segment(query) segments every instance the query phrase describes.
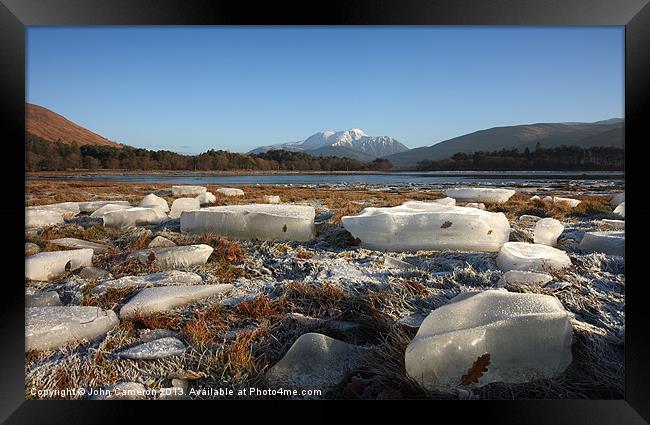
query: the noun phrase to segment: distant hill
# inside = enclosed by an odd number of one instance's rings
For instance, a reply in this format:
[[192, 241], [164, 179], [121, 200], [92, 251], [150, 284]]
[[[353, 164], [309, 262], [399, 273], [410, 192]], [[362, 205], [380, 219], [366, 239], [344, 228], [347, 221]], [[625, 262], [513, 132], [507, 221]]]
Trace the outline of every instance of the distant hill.
[[68, 144], [72, 144], [75, 142], [80, 145], [98, 145], [109, 146], [117, 148], [123, 148], [123, 145], [109, 140], [85, 128], [80, 126], [60, 115], [48, 109], [38, 105], [26, 103], [26, 132], [47, 141]]
[[563, 145], [571, 145], [586, 148], [594, 146], [607, 146], [624, 147], [624, 121], [619, 118], [593, 123], [542, 123], [492, 128], [475, 132], [443, 141], [432, 146], [417, 148], [384, 157], [397, 167], [411, 167], [424, 160], [440, 160], [448, 158], [457, 153], [470, 153], [480, 151], [488, 152], [516, 148], [522, 151], [528, 148], [532, 151], [538, 142], [545, 147], [555, 147]]
[[316, 133], [304, 140], [260, 147], [248, 152], [252, 154], [266, 152], [272, 150], [300, 151], [316, 156], [334, 156], [351, 158], [366, 162], [392, 154], [407, 151], [407, 147], [392, 137], [386, 136], [369, 136], [359, 129], [351, 129], [342, 131], [325, 131]]

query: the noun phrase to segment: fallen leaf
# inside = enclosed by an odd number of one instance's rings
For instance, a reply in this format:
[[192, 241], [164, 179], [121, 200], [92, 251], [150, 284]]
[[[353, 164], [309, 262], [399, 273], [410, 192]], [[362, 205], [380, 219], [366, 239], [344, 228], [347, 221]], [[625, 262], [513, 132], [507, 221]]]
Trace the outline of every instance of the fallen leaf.
[[473, 383], [477, 383], [479, 378], [488, 370], [487, 367], [490, 363], [490, 353], [486, 353], [480, 356], [479, 356], [470, 369], [468, 369], [467, 374], [462, 376], [460, 384], [465, 386]]
[[450, 227], [452, 226], [452, 222], [448, 221], [445, 221], [441, 226], [441, 228], [445, 229]]

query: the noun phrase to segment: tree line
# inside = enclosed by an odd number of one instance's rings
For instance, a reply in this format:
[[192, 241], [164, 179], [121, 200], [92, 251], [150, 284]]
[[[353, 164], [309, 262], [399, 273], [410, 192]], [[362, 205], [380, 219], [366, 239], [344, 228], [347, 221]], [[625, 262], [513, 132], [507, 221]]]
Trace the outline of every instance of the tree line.
[[157, 151], [126, 146], [120, 149], [111, 146], [67, 144], [45, 140], [26, 132], [26, 140], [25, 171], [59, 171], [80, 169], [95, 170], [107, 169], [140, 170], [180, 170], [215, 171], [243, 170], [282, 171], [365, 171], [390, 169], [392, 165], [388, 160], [378, 159], [366, 164], [354, 159], [331, 156], [313, 156], [305, 153], [276, 150], [258, 154], [243, 154], [211, 149], [198, 155], [184, 155], [165, 150]]
[[533, 151], [527, 148], [522, 152], [516, 148], [490, 152], [456, 153], [451, 158], [440, 160], [428, 160], [420, 161], [417, 165], [417, 169], [423, 171], [446, 170], [483, 170], [487, 171], [524, 170], [547, 170], [551, 171], [568, 170], [594, 170], [607, 171], [624, 170], [624, 149], [615, 147], [597, 147], [583, 148], [575, 146], [562, 146], [550, 148], [538, 144]]

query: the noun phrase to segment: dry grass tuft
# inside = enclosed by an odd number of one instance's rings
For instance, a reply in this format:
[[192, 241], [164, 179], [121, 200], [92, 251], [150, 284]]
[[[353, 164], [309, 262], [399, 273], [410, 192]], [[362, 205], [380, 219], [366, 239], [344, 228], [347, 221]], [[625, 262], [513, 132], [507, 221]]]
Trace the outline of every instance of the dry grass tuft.
[[133, 322], [136, 327], [150, 329], [164, 329], [179, 330], [183, 320], [180, 315], [166, 312], [155, 313], [145, 314], [137, 313], [128, 320]]
[[235, 313], [240, 316], [260, 320], [281, 315], [282, 313], [282, 307], [280, 302], [276, 301], [271, 301], [266, 295], [259, 295], [249, 302], [240, 302], [235, 309]]
[[217, 244], [210, 258], [220, 263], [237, 263], [242, 261], [245, 255], [245, 251], [238, 242], [229, 240], [222, 237], [217, 238]]
[[109, 288], [103, 293], [96, 295], [86, 294], [83, 299], [82, 305], [89, 306], [98, 306], [106, 310], [109, 309], [113, 309], [119, 305], [120, 302], [139, 289], [135, 287], [125, 287], [123, 288]]
[[187, 336], [189, 340], [199, 345], [219, 343], [220, 336], [229, 329], [228, 328], [225, 314], [218, 304], [196, 311], [193, 318], [187, 321], [183, 326], [182, 333]]

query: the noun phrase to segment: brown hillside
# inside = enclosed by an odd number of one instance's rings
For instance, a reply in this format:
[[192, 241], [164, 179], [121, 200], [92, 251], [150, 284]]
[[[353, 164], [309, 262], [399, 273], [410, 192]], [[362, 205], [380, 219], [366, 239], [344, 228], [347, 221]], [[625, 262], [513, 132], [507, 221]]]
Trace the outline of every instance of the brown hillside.
[[122, 148], [123, 145], [109, 140], [72, 122], [60, 115], [50, 110], [40, 106], [32, 104], [26, 104], [26, 132], [49, 141], [59, 141], [66, 144], [71, 144], [76, 141], [79, 145], [102, 145]]

